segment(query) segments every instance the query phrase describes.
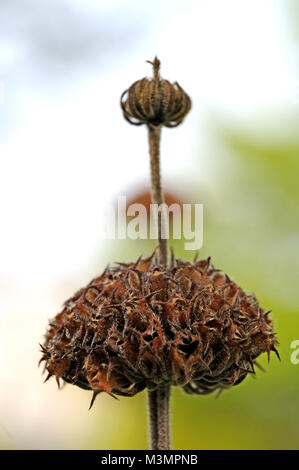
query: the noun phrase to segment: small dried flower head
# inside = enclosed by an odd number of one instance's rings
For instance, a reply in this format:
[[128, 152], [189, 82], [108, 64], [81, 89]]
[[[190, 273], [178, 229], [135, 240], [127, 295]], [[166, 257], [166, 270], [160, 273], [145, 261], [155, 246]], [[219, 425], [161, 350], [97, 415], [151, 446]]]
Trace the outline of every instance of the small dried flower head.
[[42, 350], [48, 377], [55, 376], [59, 384], [59, 379], [94, 392], [92, 402], [98, 393], [105, 392], [113, 396], [117, 395], [132, 396], [146, 388], [153, 390], [162, 382], [180, 386], [188, 393], [208, 394], [216, 390], [220, 391], [242, 382], [248, 374], [253, 374], [257, 358], [261, 353], [275, 351], [277, 342], [268, 313], [260, 307], [254, 295], [245, 293], [237, 284], [219, 270], [210, 265], [210, 258], [192, 263], [172, 258], [170, 268], [159, 265], [154, 255], [146, 259], [139, 258], [135, 263], [121, 264], [114, 268], [106, 270], [66, 302], [62, 311], [51, 321]]
[[121, 105], [124, 116], [130, 123], [136, 125], [147, 124], [155, 126], [163, 125], [167, 127], [176, 127], [181, 123], [191, 108], [191, 99], [180, 86], [177, 82], [173, 84], [166, 80], [160, 78], [159, 72], [160, 62], [156, 56], [153, 62], [147, 61], [153, 65], [154, 75], [153, 79], [144, 78], [133, 83], [121, 96]]

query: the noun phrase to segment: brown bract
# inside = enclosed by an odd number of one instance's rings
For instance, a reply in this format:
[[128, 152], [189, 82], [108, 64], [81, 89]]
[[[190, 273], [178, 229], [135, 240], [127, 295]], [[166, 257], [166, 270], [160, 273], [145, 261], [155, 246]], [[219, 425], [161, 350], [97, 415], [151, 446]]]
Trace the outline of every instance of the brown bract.
[[263, 352], [275, 351], [276, 340], [269, 315], [259, 305], [254, 295], [245, 293], [237, 284], [219, 270], [210, 265], [210, 258], [192, 263], [172, 258], [171, 266], [167, 268], [158, 265], [154, 255], [149, 258], [107, 269], [67, 301], [62, 311], [51, 321], [42, 350], [48, 377], [52, 376], [94, 392], [92, 403], [97, 393], [106, 392], [112, 396], [119, 395], [132, 396], [146, 388], [153, 390], [161, 381], [180, 386], [188, 393], [206, 394], [239, 384], [250, 373], [254, 373], [255, 360]]
[[130, 123], [135, 125], [148, 124], [155, 126], [163, 125], [167, 127], [176, 127], [181, 123], [191, 108], [191, 99], [178, 83], [171, 84], [169, 81], [160, 78], [159, 73], [160, 62], [156, 57], [153, 62], [149, 62], [153, 65], [154, 71], [154, 75], [153, 79], [144, 78], [133, 83], [121, 96], [121, 105], [124, 116]]

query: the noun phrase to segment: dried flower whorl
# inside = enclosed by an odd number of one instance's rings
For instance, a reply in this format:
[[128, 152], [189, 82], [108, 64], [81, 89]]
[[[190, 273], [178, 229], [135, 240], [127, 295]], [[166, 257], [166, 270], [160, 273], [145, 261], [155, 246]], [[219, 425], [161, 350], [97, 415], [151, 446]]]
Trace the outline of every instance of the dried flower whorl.
[[50, 324], [42, 351], [49, 377], [54, 375], [59, 383], [59, 378], [85, 389], [92, 389], [94, 393], [92, 403], [97, 394], [104, 391], [111, 395], [133, 396], [146, 387], [153, 390], [161, 382], [182, 386], [187, 393], [205, 394], [231, 387], [243, 381], [248, 373], [254, 373], [255, 360], [262, 352], [276, 351], [275, 346], [277, 342], [268, 313], [260, 307], [254, 295], [247, 294], [230, 278], [210, 265], [210, 259], [190, 263], [172, 258], [171, 266], [167, 268], [157, 264], [155, 256], [145, 259], [138, 259], [135, 263], [121, 264], [117, 267], [105, 270], [103, 274], [92, 281], [66, 302], [63, 309]]
[[191, 99], [180, 86], [177, 82], [173, 84], [166, 80], [160, 78], [159, 73], [160, 62], [156, 56], [153, 62], [148, 61], [153, 65], [154, 71], [154, 79], [144, 78], [133, 83], [121, 96], [121, 105], [124, 116], [130, 123], [135, 125], [148, 124], [155, 126], [163, 125], [167, 127], [176, 127], [181, 123], [191, 108]]

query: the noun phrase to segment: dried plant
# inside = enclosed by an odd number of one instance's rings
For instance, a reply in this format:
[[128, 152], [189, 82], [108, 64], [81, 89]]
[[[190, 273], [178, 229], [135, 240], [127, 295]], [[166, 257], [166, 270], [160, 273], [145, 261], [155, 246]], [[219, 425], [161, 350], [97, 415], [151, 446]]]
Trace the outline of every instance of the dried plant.
[[[113, 397], [117, 395], [132, 396], [147, 388], [148, 396], [152, 449], [170, 449], [169, 410], [170, 386], [179, 386], [189, 394], [208, 394], [216, 390], [220, 392], [243, 381], [247, 375], [255, 373], [256, 358], [262, 353], [278, 352], [275, 347], [277, 343], [269, 315], [259, 305], [255, 296], [244, 292], [237, 284], [210, 263], [210, 258], [191, 263], [175, 258], [173, 252], [168, 263], [166, 239], [162, 238], [161, 231], [163, 212], [159, 216], [159, 248], [148, 258], [140, 258], [129, 264], [119, 263], [115, 268], [108, 268], [66, 302], [62, 311], [51, 321], [42, 350], [42, 359], [48, 372], [47, 379], [54, 375], [59, 386], [60, 379], [93, 392], [91, 407], [98, 393], [105, 392]], [[145, 78], [134, 83], [121, 97], [121, 104], [125, 118], [134, 125], [144, 124], [148, 125], [149, 135], [153, 202], [160, 204], [164, 201], [160, 182], [159, 147], [161, 126], [174, 127], [182, 122], [191, 107], [190, 98], [177, 83], [173, 85], [159, 77], [160, 63], [157, 58], [153, 61], [154, 77], [150, 80]]]

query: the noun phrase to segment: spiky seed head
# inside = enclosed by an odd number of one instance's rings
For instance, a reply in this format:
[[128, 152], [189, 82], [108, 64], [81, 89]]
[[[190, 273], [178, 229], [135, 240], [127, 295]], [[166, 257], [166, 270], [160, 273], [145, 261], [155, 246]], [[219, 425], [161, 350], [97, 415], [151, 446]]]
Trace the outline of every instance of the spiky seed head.
[[160, 266], [154, 255], [146, 259], [139, 258], [135, 263], [123, 264], [106, 270], [66, 302], [62, 311], [51, 321], [42, 350], [42, 358], [49, 375], [94, 392], [92, 402], [98, 393], [105, 392], [112, 396], [120, 395], [132, 396], [146, 388], [153, 390], [162, 382], [180, 386], [188, 393], [208, 394], [216, 390], [221, 391], [242, 382], [248, 374], [253, 374], [257, 357], [262, 353], [277, 352], [275, 347], [277, 343], [269, 315], [259, 305], [254, 295], [245, 293], [234, 281], [210, 264], [210, 259], [188, 262], [172, 258], [170, 267]]

